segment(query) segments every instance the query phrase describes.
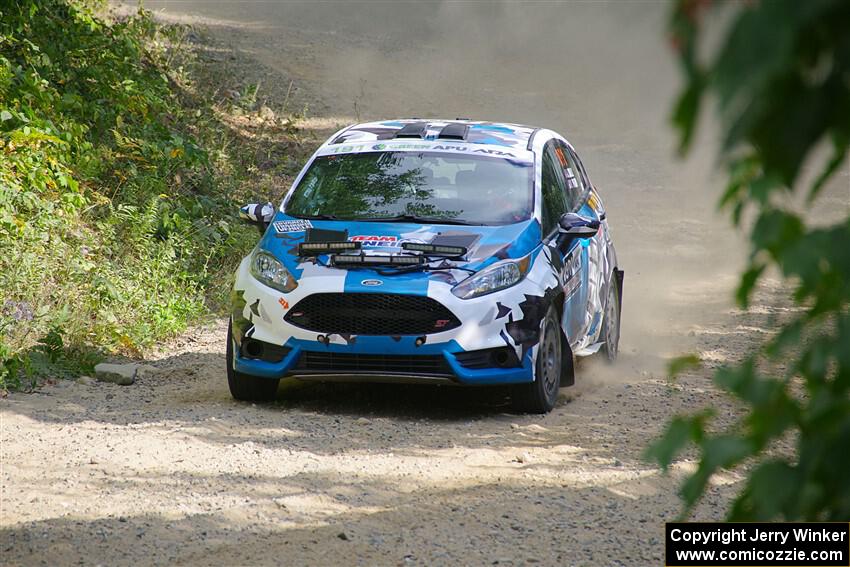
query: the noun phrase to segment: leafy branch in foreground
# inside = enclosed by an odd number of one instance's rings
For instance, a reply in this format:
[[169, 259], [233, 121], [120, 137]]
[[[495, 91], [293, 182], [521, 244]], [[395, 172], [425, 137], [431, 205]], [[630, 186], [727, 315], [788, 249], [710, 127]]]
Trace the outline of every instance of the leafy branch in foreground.
[[[687, 445], [695, 444], [701, 457], [697, 470], [685, 480], [681, 492], [686, 514], [694, 508], [715, 471], [751, 462], [746, 483], [729, 510], [729, 520], [850, 520], [850, 222], [850, 207], [838, 213], [844, 216], [832, 226], [813, 227], [787, 204], [795, 193], [803, 191], [810, 208], [845, 162], [850, 141], [850, 4], [844, 0], [776, 0], [732, 4], [698, 0], [679, 0], [672, 10], [671, 34], [687, 82], [672, 115], [685, 153], [697, 127], [700, 106], [708, 94], [715, 97], [723, 135], [721, 157], [728, 167], [729, 183], [719, 203], [738, 227], [751, 217], [749, 266], [742, 275], [735, 299], [745, 309], [765, 269], [777, 268], [791, 290], [799, 313], [783, 324], [777, 335], [738, 365], [722, 368], [713, 376], [716, 384], [742, 401], [746, 409], [742, 419], [725, 432], [709, 433], [709, 413], [673, 418], [662, 437], [649, 448], [648, 455], [666, 469]], [[712, 10], [732, 10], [729, 27], [717, 53], [700, 54], [701, 38], [707, 34]], [[804, 186], [801, 173], [805, 165], [817, 163], [822, 145], [830, 145], [831, 153], [814, 181]], [[782, 455], [770, 448], [781, 437], [795, 442], [794, 454]], [[785, 363], [786, 372], [770, 371]]]

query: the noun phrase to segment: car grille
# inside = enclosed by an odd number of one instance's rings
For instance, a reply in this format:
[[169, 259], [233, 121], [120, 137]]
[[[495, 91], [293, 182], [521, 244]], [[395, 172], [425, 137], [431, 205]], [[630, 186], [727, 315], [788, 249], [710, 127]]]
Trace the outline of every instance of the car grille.
[[445, 359], [442, 355], [392, 355], [326, 352], [316, 351], [303, 351], [294, 370], [309, 371], [340, 372], [381, 372], [411, 375], [426, 375], [453, 376], [452, 372]]
[[318, 293], [306, 297], [292, 307], [285, 317], [289, 323], [308, 330], [329, 334], [374, 335], [396, 336], [405, 335], [421, 335], [445, 331], [458, 327], [461, 322], [445, 307], [430, 297], [396, 294], [362, 293]]

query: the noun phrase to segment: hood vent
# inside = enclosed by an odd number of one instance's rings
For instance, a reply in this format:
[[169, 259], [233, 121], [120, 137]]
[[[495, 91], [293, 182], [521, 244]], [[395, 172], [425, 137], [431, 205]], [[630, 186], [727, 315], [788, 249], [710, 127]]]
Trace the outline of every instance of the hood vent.
[[425, 136], [427, 128], [427, 122], [415, 122], [406, 124], [395, 134], [395, 138], [414, 138], [423, 139]]
[[469, 124], [451, 123], [443, 127], [438, 136], [439, 139], [448, 139], [466, 141], [469, 130]]

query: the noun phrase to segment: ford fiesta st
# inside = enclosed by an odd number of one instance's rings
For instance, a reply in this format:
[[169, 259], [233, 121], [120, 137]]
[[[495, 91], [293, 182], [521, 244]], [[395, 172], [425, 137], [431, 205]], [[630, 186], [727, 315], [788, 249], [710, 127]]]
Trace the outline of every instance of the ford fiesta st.
[[227, 379], [234, 399], [260, 401], [275, 398], [279, 379], [288, 376], [309, 380], [412, 381], [469, 385], [512, 385], [512, 401], [519, 411], [543, 413], [553, 409], [560, 387], [574, 384], [574, 357], [600, 353], [612, 361], [617, 357], [623, 278], [609, 232], [603, 203], [572, 145], [552, 130], [501, 123], [413, 119], [359, 124], [340, 130], [314, 152], [280, 205], [245, 205], [241, 216], [265, 231], [252, 253], [243, 260], [236, 275], [227, 345]]

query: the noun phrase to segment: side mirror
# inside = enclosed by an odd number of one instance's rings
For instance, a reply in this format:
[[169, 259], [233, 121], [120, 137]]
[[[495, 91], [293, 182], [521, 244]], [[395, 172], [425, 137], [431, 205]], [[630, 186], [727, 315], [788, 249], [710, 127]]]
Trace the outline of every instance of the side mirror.
[[571, 238], [589, 238], [595, 236], [599, 230], [600, 222], [580, 215], [576, 213], [564, 213], [559, 220], [559, 234]]
[[264, 204], [248, 204], [241, 207], [239, 211], [239, 218], [247, 222], [256, 225], [260, 232], [264, 233], [274, 216], [276, 210], [270, 201]]

